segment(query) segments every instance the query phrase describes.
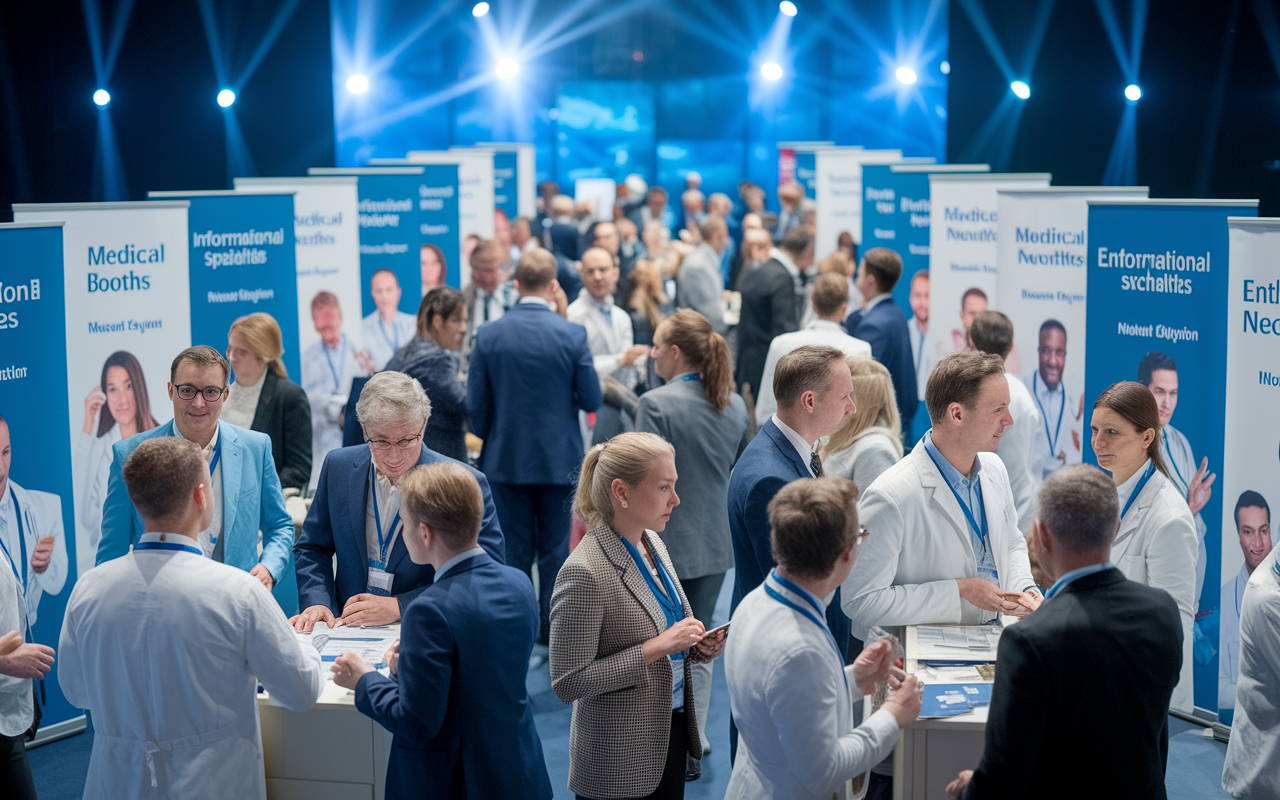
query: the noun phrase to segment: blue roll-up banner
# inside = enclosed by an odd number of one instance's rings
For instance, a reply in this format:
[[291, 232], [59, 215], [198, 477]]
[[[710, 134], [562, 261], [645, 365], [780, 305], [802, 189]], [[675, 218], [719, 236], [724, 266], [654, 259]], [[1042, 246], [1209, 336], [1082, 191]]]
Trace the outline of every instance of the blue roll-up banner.
[[309, 175], [356, 175], [359, 200], [362, 330], [363, 347], [376, 369], [381, 369], [400, 347], [413, 337], [416, 327], [416, 313], [422, 297], [421, 233], [422, 215], [419, 204], [423, 167], [372, 167], [368, 168], [310, 168]]
[[[1227, 384], [1229, 216], [1256, 216], [1257, 201], [1197, 200], [1089, 200], [1086, 332], [1089, 353], [1085, 366], [1084, 417], [1091, 418], [1093, 401], [1112, 383], [1129, 380], [1147, 381], [1161, 408], [1161, 451], [1174, 484], [1184, 493], [1206, 457], [1209, 473], [1223, 470], [1223, 413], [1227, 406]], [[1194, 705], [1212, 711], [1218, 707], [1218, 637], [1213, 634], [1213, 611], [1219, 601], [1216, 576], [1221, 575], [1223, 502], [1221, 485], [1213, 485], [1209, 499], [1196, 516], [1201, 545], [1194, 575], [1185, 576], [1194, 586], [1195, 625], [1193, 631]], [[1191, 692], [1181, 683], [1174, 693], [1174, 707], [1186, 711]], [[1086, 422], [1085, 462], [1096, 464]]]
[[[1219, 483], [1221, 490], [1222, 562], [1214, 581], [1206, 577], [1203, 595], [1217, 595], [1218, 647], [1218, 719], [1229, 724], [1234, 714], [1240, 656], [1239, 621], [1245, 585], [1250, 581], [1275, 580], [1274, 574], [1257, 574], [1277, 541], [1277, 525], [1280, 521], [1280, 413], [1275, 412], [1280, 406], [1280, 268], [1275, 255], [1280, 251], [1280, 218], [1229, 218], [1230, 259], [1227, 321], [1226, 398], [1223, 464]], [[1203, 626], [1213, 642], [1209, 625]]]
[[[443, 284], [459, 288], [470, 281], [470, 265], [461, 263], [459, 237], [457, 231], [460, 221], [460, 200], [458, 166], [450, 164], [423, 165], [419, 188], [420, 231], [422, 243], [422, 293]], [[432, 273], [429, 262], [432, 257], [439, 259], [443, 269]]]
[[[19, 523], [0, 531], [0, 570], [15, 570], [24, 583], [30, 636], [24, 631], [22, 639], [57, 648], [65, 609], [76, 579], [75, 556], [72, 447], [66, 420], [72, 415], [67, 403], [66, 336], [62, 222], [0, 224], [0, 419], [0, 512]], [[44, 703], [40, 739], [53, 738], [83, 729], [83, 714], [64, 699], [54, 669], [44, 680]], [[37, 568], [34, 554], [41, 541], [54, 544], [48, 563]], [[0, 682], [28, 684], [13, 678], [0, 677]]]
[[509, 219], [513, 219], [518, 216], [519, 208], [518, 185], [517, 179], [518, 169], [518, 153], [514, 151], [494, 151], [494, 200], [495, 208], [499, 208], [506, 213]]
[[[536, 187], [537, 179], [536, 156], [537, 146], [531, 143], [507, 142], [477, 142], [475, 148], [494, 150], [495, 190], [495, 203], [497, 194], [505, 194], [510, 205], [503, 206], [512, 220], [519, 216], [531, 219], [536, 215]], [[508, 175], [508, 165], [514, 168]]]
[[299, 332], [293, 193], [253, 194], [230, 191], [199, 191], [191, 192], [149, 192], [150, 199], [185, 199], [189, 201], [188, 224], [192, 343], [205, 344], [225, 353], [230, 325], [240, 317], [257, 312], [267, 313], [278, 322], [283, 338], [284, 354], [281, 359], [289, 375], [296, 379], [300, 374]]

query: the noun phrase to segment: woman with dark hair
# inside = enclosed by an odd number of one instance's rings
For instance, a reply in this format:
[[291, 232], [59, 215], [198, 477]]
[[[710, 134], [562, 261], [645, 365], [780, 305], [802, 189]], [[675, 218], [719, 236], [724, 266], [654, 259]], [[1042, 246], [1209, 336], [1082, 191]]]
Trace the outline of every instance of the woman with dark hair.
[[1190, 713], [1193, 708], [1192, 657], [1197, 548], [1196, 526], [1184, 498], [1169, 477], [1158, 444], [1160, 417], [1155, 397], [1142, 383], [1127, 381], [1111, 385], [1095, 401], [1091, 423], [1091, 443], [1100, 467], [1110, 472], [1116, 485], [1122, 510], [1120, 528], [1111, 547], [1111, 561], [1130, 580], [1166, 590], [1177, 603], [1183, 627], [1183, 654], [1181, 676], [1171, 701], [1171, 707]]
[[447, 276], [447, 263], [442, 250], [436, 245], [428, 243], [422, 245], [420, 249], [420, 265], [422, 292], [424, 297], [431, 290], [445, 284]]
[[[694, 615], [708, 630], [726, 570], [734, 564], [728, 514], [728, 488], [731, 471], [748, 441], [748, 420], [743, 399], [734, 391], [732, 368], [727, 344], [700, 313], [683, 308], [658, 324], [650, 355], [656, 374], [668, 383], [641, 394], [636, 414], [636, 431], [654, 433], [679, 447], [675, 452], [675, 465], [684, 489], [684, 502], [673, 510], [665, 530], [660, 532]], [[698, 713], [698, 729], [705, 752], [710, 746], [704, 732], [712, 679], [712, 665], [708, 663], [692, 667], [693, 694]], [[700, 773], [700, 765], [690, 757], [688, 771], [691, 778]]]
[[92, 388], [85, 400], [85, 417], [81, 432], [76, 438], [74, 463], [77, 533], [76, 548], [79, 573], [93, 567], [101, 533], [102, 510], [106, 495], [113, 445], [122, 440], [160, 425], [152, 415], [147, 388], [141, 365], [135, 356], [126, 351], [116, 351], [107, 358], [101, 372], [100, 382]]
[[427, 394], [431, 408], [423, 440], [426, 447], [438, 453], [467, 463], [465, 435], [466, 410], [466, 384], [459, 378], [460, 366], [458, 354], [466, 334], [467, 306], [463, 293], [451, 287], [441, 286], [431, 290], [424, 296], [418, 311], [416, 336], [404, 345], [387, 364], [384, 370], [402, 372], [418, 380]]

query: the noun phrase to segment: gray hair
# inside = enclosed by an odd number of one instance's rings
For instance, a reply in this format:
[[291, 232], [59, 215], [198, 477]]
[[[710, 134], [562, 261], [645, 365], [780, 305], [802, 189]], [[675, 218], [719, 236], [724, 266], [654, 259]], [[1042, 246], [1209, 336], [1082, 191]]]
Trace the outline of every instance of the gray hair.
[[373, 375], [363, 388], [356, 406], [357, 417], [362, 426], [369, 425], [379, 426], [407, 424], [426, 424], [431, 412], [430, 401], [418, 380], [400, 372], [384, 371]]
[[1039, 491], [1037, 517], [1056, 542], [1062, 544], [1066, 550], [1076, 553], [1084, 553], [1110, 546], [1117, 532], [1120, 515], [1118, 495], [1113, 481], [1100, 470], [1088, 465], [1079, 464], [1061, 467], [1046, 478]]

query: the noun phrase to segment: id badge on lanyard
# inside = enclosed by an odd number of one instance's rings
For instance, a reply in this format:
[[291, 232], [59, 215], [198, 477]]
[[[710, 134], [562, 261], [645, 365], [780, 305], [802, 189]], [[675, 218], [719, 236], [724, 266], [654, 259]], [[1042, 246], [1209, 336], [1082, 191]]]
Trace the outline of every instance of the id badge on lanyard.
[[397, 513], [392, 521], [390, 530], [384, 538], [379, 505], [377, 497], [374, 470], [370, 470], [370, 498], [373, 502], [375, 518], [375, 524], [379, 547], [379, 559], [368, 559], [367, 592], [378, 596], [390, 596], [394, 575], [386, 571], [388, 556], [401, 523], [401, 515]]
[[371, 559], [369, 560], [367, 589], [368, 593], [380, 596], [390, 596], [394, 575], [385, 571], [385, 564]]

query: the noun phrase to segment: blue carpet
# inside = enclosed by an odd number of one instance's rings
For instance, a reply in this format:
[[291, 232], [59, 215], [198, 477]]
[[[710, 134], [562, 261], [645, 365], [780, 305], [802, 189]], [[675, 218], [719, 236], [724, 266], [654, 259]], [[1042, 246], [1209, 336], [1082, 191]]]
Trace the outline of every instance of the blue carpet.
[[[1221, 776], [1227, 745], [1201, 737], [1201, 728], [1171, 717], [1169, 754], [1166, 781], [1169, 800], [1205, 800], [1230, 797], [1221, 788]], [[568, 750], [571, 708], [560, 701], [550, 689], [549, 669], [545, 662], [529, 672], [527, 684], [556, 800], [573, 798], [567, 787], [569, 760]], [[93, 737], [91, 725], [86, 733], [30, 750], [29, 755], [39, 797], [43, 800], [78, 800], [83, 793]], [[722, 663], [717, 660], [714, 673], [711, 708], [707, 729], [713, 751], [702, 760], [702, 779], [686, 785], [686, 797], [695, 800], [724, 798], [731, 770], [728, 753], [728, 728], [729, 704]], [[730, 570], [717, 605], [714, 621], [717, 625], [727, 621], [734, 574]], [[535, 652], [545, 657], [546, 648], [538, 648]]]

